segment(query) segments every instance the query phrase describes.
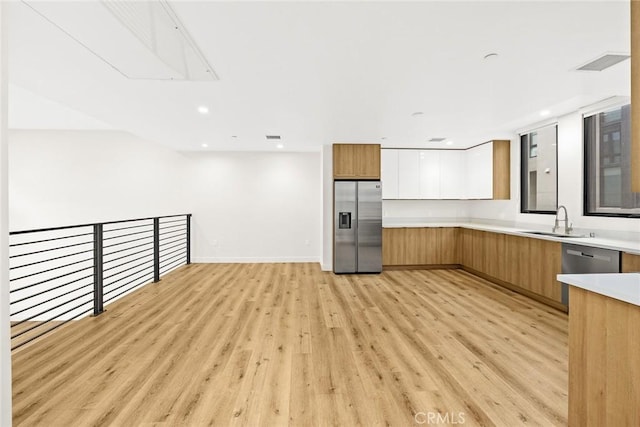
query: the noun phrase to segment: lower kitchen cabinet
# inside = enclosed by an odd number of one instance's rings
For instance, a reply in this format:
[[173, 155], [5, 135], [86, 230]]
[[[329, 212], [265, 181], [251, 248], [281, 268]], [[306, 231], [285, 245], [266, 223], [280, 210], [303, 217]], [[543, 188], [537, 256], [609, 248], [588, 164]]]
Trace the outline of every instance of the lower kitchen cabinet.
[[640, 272], [640, 255], [636, 255], [622, 252], [622, 262], [621, 271], [626, 273], [629, 272]]
[[441, 228], [431, 227], [419, 228], [383, 228], [383, 266], [414, 266], [458, 264], [457, 247], [458, 228]]
[[467, 229], [460, 229], [459, 242], [460, 263], [463, 267], [488, 279], [493, 280], [505, 286], [519, 290], [531, 297], [537, 297], [546, 302], [561, 303], [561, 287], [555, 276], [561, 272], [561, 243], [540, 239], [516, 236], [498, 233]]

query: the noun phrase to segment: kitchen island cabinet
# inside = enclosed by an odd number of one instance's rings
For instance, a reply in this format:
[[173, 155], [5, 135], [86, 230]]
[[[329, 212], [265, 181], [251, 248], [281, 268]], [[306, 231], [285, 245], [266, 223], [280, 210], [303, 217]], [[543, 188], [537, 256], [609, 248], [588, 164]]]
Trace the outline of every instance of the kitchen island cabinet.
[[569, 350], [569, 407], [568, 420], [570, 426], [598, 427], [640, 426], [640, 335], [640, 273], [630, 274], [606, 274], [560, 275], [558, 279], [570, 285]]

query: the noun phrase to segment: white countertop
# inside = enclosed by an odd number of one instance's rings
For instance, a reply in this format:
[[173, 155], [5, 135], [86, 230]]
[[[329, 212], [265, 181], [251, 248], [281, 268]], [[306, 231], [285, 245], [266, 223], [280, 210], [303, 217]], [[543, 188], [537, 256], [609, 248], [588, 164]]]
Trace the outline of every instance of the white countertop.
[[640, 273], [610, 273], [608, 274], [561, 274], [557, 275], [557, 280], [563, 283], [583, 289], [638, 306], [640, 306]]
[[522, 227], [508, 227], [495, 225], [466, 222], [422, 222], [408, 221], [396, 219], [387, 219], [383, 218], [383, 228], [403, 228], [407, 227], [412, 228], [435, 227], [457, 227], [508, 234], [532, 238], [561, 242], [565, 242], [580, 245], [617, 250], [640, 255], [640, 241], [619, 240], [600, 237], [562, 237], [528, 234], [523, 231], [552, 231], [550, 230], [536, 230], [532, 228]]

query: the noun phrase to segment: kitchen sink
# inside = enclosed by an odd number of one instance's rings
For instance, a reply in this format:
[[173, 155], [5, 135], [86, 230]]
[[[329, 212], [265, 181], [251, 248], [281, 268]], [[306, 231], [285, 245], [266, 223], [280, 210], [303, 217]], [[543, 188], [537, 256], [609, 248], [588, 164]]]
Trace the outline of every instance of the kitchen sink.
[[587, 235], [569, 234], [558, 233], [541, 231], [521, 231], [522, 233], [529, 234], [547, 236], [562, 238], [581, 238], [588, 237]]

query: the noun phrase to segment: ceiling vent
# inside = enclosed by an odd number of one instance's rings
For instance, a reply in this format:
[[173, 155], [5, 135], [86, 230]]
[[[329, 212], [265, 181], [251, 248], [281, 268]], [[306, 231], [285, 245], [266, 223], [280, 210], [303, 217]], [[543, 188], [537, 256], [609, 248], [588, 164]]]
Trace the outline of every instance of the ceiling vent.
[[599, 57], [577, 68], [577, 70], [582, 71], [602, 71], [631, 57], [629, 55], [621, 54], [604, 54]]
[[432, 142], [441, 142], [447, 139], [443, 137], [442, 138], [440, 137], [435, 137], [437, 138], [432, 138], [427, 141]]
[[281, 136], [279, 135], [266, 135], [266, 139], [269, 140], [280, 140], [281, 138]]

